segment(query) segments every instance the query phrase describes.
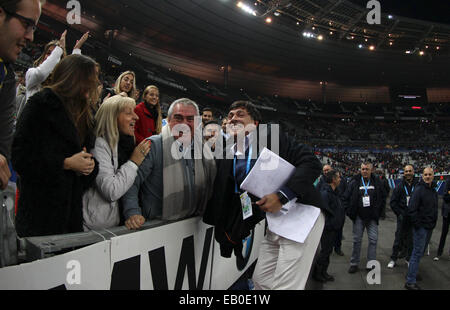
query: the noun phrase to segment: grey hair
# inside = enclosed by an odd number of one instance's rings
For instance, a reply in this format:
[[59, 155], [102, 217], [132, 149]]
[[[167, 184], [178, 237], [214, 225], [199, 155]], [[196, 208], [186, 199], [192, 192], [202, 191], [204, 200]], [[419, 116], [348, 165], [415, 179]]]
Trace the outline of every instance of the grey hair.
[[170, 106], [168, 110], [168, 115], [167, 119], [170, 120], [173, 113], [173, 111], [174, 107], [178, 104], [182, 104], [184, 106], [194, 106], [196, 110], [196, 115], [199, 115], [199, 110], [198, 106], [195, 102], [190, 99], [186, 98], [182, 98], [174, 101]]

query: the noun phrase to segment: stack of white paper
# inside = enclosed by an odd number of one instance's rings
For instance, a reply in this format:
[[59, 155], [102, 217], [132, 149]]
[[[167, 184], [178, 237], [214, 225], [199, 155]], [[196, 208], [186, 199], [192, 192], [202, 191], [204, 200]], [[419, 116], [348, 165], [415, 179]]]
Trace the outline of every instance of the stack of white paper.
[[[260, 198], [278, 191], [289, 179], [295, 171], [295, 167], [285, 160], [266, 148], [264, 148], [254, 166], [240, 186], [240, 188]], [[303, 243], [309, 234], [320, 214], [320, 209], [313, 206], [297, 203], [295, 198], [282, 208], [289, 209], [288, 213], [278, 212], [274, 214], [270, 213], [266, 214], [269, 230], [288, 239], [298, 242]]]

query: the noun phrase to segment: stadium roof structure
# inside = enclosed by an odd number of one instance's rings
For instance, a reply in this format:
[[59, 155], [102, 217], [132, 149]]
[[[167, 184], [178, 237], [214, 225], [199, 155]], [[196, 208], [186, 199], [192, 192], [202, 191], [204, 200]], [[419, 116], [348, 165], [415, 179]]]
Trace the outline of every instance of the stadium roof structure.
[[[251, 88], [256, 91], [267, 91], [268, 87], [279, 88], [299, 87], [296, 81], [312, 82], [316, 86], [320, 80], [350, 86], [387, 86], [400, 84], [419, 85], [425, 87], [448, 87], [450, 83], [450, 24], [415, 19], [382, 12], [380, 24], [369, 25], [367, 15], [372, 10], [347, 0], [259, 0], [247, 1], [221, 0], [105, 0], [81, 1], [82, 19], [81, 25], [72, 25], [79, 31], [90, 30], [95, 37], [104, 42], [103, 48], [112, 54], [120, 52], [136, 56], [186, 75], [218, 83], [223, 82], [225, 70], [229, 86]], [[65, 24], [68, 10], [64, 1], [48, 0], [43, 12], [49, 17]], [[243, 4], [256, 13], [249, 14], [241, 9]], [[108, 30], [112, 30], [109, 37], [104, 35]], [[266, 20], [267, 16], [271, 18], [270, 24]]]

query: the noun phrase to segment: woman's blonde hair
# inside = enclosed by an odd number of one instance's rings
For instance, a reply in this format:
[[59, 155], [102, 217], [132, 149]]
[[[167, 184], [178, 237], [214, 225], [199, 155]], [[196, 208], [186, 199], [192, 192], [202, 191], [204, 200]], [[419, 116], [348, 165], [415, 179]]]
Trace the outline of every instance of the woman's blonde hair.
[[133, 98], [135, 97], [137, 91], [136, 88], [136, 76], [134, 72], [132, 71], [125, 71], [119, 76], [115, 83], [115, 85], [114, 90], [116, 95], [120, 94], [122, 92], [120, 89], [120, 85], [123, 78], [127, 75], [132, 75], [133, 77], [133, 85], [131, 90], [127, 93], [128, 97]]
[[[162, 130], [162, 115], [160, 103], [160, 100], [158, 99], [157, 107], [156, 108], [158, 112], [158, 116], [156, 120], [155, 121], [155, 130], [156, 134], [160, 134]], [[152, 89], [156, 89], [158, 92], [159, 95], [159, 90], [157, 86], [153, 85], [150, 85], [145, 88], [145, 89], [142, 97], [144, 101], [146, 96], [150, 91]]]
[[135, 100], [129, 97], [125, 97], [121, 95], [116, 95], [109, 98], [102, 103], [100, 107], [95, 116], [96, 125], [95, 128], [95, 133], [96, 137], [101, 137], [105, 139], [113, 151], [118, 145], [120, 135], [118, 125], [118, 118], [120, 113], [124, 111], [126, 107], [130, 106], [134, 110], [136, 104]]

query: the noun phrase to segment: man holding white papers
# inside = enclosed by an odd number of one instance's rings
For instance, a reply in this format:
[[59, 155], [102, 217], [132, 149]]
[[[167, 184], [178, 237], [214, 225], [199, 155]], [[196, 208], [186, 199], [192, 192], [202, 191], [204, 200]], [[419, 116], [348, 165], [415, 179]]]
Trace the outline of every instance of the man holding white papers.
[[[300, 145], [283, 133], [272, 129], [264, 132], [259, 112], [252, 103], [244, 101], [237, 101], [230, 106], [227, 126], [231, 141], [227, 139], [227, 146], [225, 150], [225, 158], [217, 161], [217, 175], [214, 186], [214, 192], [204, 216], [204, 222], [215, 226], [215, 238], [220, 243], [221, 256], [230, 258], [233, 250], [236, 256], [242, 255], [242, 240], [248, 236], [255, 225], [263, 219], [266, 212], [273, 214], [279, 214], [283, 206], [291, 205], [292, 201], [314, 206], [322, 207], [322, 201], [319, 193], [312, 185], [321, 172], [321, 164], [308, 146]], [[320, 240], [324, 224], [324, 216], [320, 213], [304, 243], [300, 243], [283, 237], [272, 232], [268, 229], [260, 249], [257, 265], [254, 272], [253, 279], [256, 289], [303, 289], [310, 271], [314, 255]], [[294, 173], [290, 177], [285, 185], [278, 190], [258, 198], [242, 190], [241, 184], [254, 166], [265, 146], [295, 167]], [[288, 216], [290, 212], [287, 207], [283, 212]], [[261, 180], [261, 183], [266, 182], [271, 180]]]
[[368, 262], [372, 260], [376, 260], [376, 251], [378, 236], [378, 222], [380, 217], [381, 207], [383, 200], [382, 186], [378, 179], [372, 173], [372, 163], [366, 162], [361, 164], [361, 173], [354, 176], [350, 182], [344, 200], [346, 212], [348, 216], [353, 222], [353, 251], [351, 256], [349, 273], [356, 273], [359, 269], [361, 247], [364, 230], [367, 229], [367, 232], [369, 241], [367, 257]]

